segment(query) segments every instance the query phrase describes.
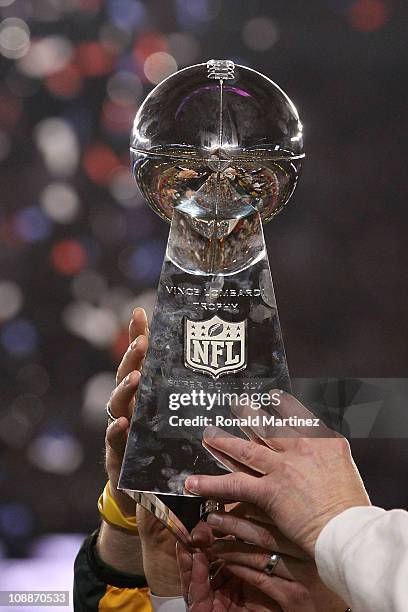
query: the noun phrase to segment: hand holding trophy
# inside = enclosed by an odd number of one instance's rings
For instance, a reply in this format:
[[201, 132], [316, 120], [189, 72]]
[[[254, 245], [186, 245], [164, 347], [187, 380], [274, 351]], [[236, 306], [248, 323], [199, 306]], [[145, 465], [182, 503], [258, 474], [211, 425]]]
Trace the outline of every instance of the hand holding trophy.
[[[268, 414], [273, 414], [273, 401], [268, 391], [274, 387], [290, 391], [290, 382], [262, 226], [276, 215], [289, 200], [297, 184], [303, 157], [302, 127], [295, 107], [283, 91], [269, 79], [256, 71], [224, 60], [213, 60], [179, 71], [158, 85], [144, 101], [135, 119], [131, 145], [133, 171], [139, 187], [153, 209], [171, 225], [151, 327], [149, 346], [138, 391], [138, 408], [132, 420], [118, 487], [149, 509], [188, 546], [189, 531], [197, 522], [202, 499], [189, 495], [184, 489], [185, 478], [194, 473], [219, 474], [225, 471], [220, 457], [212, 457], [202, 445], [203, 429], [210, 425], [220, 426], [229, 432], [242, 436], [242, 423], [231, 417], [230, 405], [247, 400], [249, 408], [258, 405]], [[203, 513], [211, 508], [211, 502], [204, 502]]]

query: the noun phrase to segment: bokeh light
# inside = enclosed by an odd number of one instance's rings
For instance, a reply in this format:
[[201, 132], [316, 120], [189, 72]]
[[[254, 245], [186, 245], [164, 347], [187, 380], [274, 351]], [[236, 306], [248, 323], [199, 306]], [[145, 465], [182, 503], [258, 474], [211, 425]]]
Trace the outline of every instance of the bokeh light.
[[76, 170], [79, 162], [79, 157], [80, 153], [78, 139], [72, 127], [66, 120], [56, 117], [52, 117], [43, 120], [38, 123], [35, 129], [34, 135], [36, 143], [43, 156], [44, 162], [50, 174], [57, 177], [63, 178], [71, 176]]
[[94, 42], [81, 43], [77, 49], [77, 62], [82, 74], [85, 76], [92, 77], [102, 76], [110, 73], [114, 66], [114, 60], [112, 55], [106, 47], [96, 41]]
[[104, 0], [73, 0], [73, 5], [81, 11], [87, 13], [96, 13], [102, 8]]
[[169, 52], [174, 58], [179, 67], [183, 67], [197, 62], [200, 56], [200, 47], [196, 38], [188, 32], [175, 32], [168, 35], [167, 39]]
[[30, 43], [30, 31], [26, 22], [18, 18], [11, 17], [3, 20], [0, 24], [0, 52], [5, 58], [16, 59], [23, 57], [28, 51]]
[[32, 42], [29, 50], [19, 62], [18, 67], [20, 71], [30, 77], [43, 78], [59, 72], [68, 65], [74, 54], [74, 47], [67, 38], [59, 35], [53, 35]]
[[137, 186], [129, 167], [119, 167], [112, 174], [109, 187], [112, 195], [118, 203], [127, 208], [131, 208], [144, 205], [144, 201]]
[[71, 63], [60, 70], [50, 75], [46, 80], [46, 85], [48, 89], [55, 97], [64, 98], [72, 98], [79, 94], [82, 88], [83, 82], [82, 76], [80, 70], [75, 64]]
[[143, 86], [139, 77], [135, 74], [129, 71], [121, 70], [112, 75], [108, 81], [107, 86], [107, 92], [113, 102], [118, 104], [134, 106], [141, 98], [143, 90]]
[[21, 289], [14, 281], [0, 281], [0, 322], [16, 316], [19, 312], [23, 304], [24, 297]]
[[114, 133], [122, 133], [128, 135], [134, 120], [137, 109], [137, 107], [133, 105], [124, 105], [121, 103], [114, 102], [108, 99], [104, 102], [102, 113], [102, 124], [106, 130], [108, 130]]
[[61, 431], [49, 431], [40, 435], [32, 441], [27, 450], [27, 455], [31, 463], [41, 471], [62, 475], [70, 474], [76, 472], [82, 463], [84, 454], [82, 446], [79, 441], [67, 432]]
[[145, 33], [136, 39], [133, 54], [139, 65], [143, 66], [148, 57], [155, 53], [168, 51], [168, 43], [165, 37], [160, 32], [151, 32]]
[[36, 350], [39, 340], [37, 331], [33, 323], [23, 318], [19, 318], [17, 319], [11, 320], [4, 325], [0, 332], [0, 341], [3, 347], [8, 353], [14, 357], [25, 357], [31, 354]]
[[383, 0], [356, 0], [348, 10], [349, 19], [353, 28], [363, 32], [372, 32], [377, 30], [384, 26], [388, 19], [389, 13], [387, 6]]
[[5, 130], [9, 131], [14, 129], [21, 115], [22, 110], [22, 106], [21, 101], [14, 98], [5, 94], [0, 94], [0, 127], [4, 128]]
[[75, 276], [72, 282], [72, 294], [79, 301], [88, 301], [91, 303], [98, 303], [107, 290], [107, 283], [104, 277], [99, 273], [97, 271], [88, 269]]
[[25, 537], [29, 535], [33, 526], [33, 516], [28, 507], [20, 503], [13, 502], [15, 503], [7, 503], [0, 506], [0, 531], [9, 538], [12, 537]]
[[41, 208], [48, 217], [57, 223], [66, 224], [70, 223], [76, 219], [80, 210], [80, 201], [77, 193], [71, 184], [60, 182], [54, 182], [48, 184], [40, 194]]
[[78, 241], [70, 239], [65, 239], [57, 243], [52, 247], [51, 254], [51, 262], [55, 270], [62, 275], [70, 276], [76, 274], [83, 269], [87, 262], [87, 254], [85, 249]]
[[82, 416], [86, 424], [98, 429], [105, 428], [107, 419], [105, 407], [110, 397], [112, 390], [116, 387], [115, 376], [112, 372], [99, 372], [90, 378], [86, 383], [84, 387], [84, 395], [82, 412]]
[[148, 56], [144, 63], [144, 72], [147, 79], [153, 84], [157, 84], [164, 79], [169, 76], [177, 70], [177, 63], [173, 56], [168, 53], [159, 51]]
[[135, 303], [135, 294], [130, 290], [122, 286], [118, 286], [110, 289], [103, 294], [100, 301], [100, 305], [114, 313], [119, 323], [128, 327], [129, 322]]
[[52, 226], [49, 219], [40, 208], [32, 206], [21, 210], [16, 215], [14, 223], [16, 235], [26, 242], [30, 243], [43, 240], [51, 234]]
[[279, 33], [277, 25], [271, 18], [264, 16], [258, 16], [249, 20], [245, 25], [243, 31], [243, 39], [246, 45], [251, 49], [259, 52], [266, 51], [273, 47], [279, 39]]
[[88, 303], [78, 301], [69, 305], [64, 309], [63, 316], [64, 323], [69, 331], [73, 334], [85, 339], [92, 345], [101, 349], [109, 347], [114, 341], [119, 329], [118, 319], [110, 309], [106, 308], [96, 307]]
[[107, 11], [112, 23], [123, 30], [134, 32], [135, 28], [141, 28], [145, 26], [147, 21], [147, 11], [143, 3], [138, 0], [108, 0], [107, 5]]
[[209, 21], [215, 18], [220, 12], [222, 4], [221, 5], [221, 0], [176, 0], [177, 15], [180, 22], [181, 23], [186, 26], [192, 26]]
[[148, 242], [142, 243], [134, 249], [127, 249], [120, 255], [119, 262], [119, 267], [127, 277], [136, 281], [146, 281], [152, 277], [158, 277], [162, 265], [164, 253], [164, 245], [154, 239]]
[[105, 144], [101, 143], [94, 143], [85, 149], [83, 159], [83, 164], [85, 171], [93, 182], [102, 185], [108, 184], [113, 173], [120, 165], [120, 161], [117, 156], [111, 148]]

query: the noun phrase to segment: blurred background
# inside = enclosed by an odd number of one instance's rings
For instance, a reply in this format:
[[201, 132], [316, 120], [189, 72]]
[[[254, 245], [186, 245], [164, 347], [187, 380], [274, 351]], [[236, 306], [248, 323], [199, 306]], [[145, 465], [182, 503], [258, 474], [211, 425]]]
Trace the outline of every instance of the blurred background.
[[[406, 33], [408, 5], [401, 0], [250, 0], [0, 0], [0, 360], [0, 487], [0, 588], [70, 588], [72, 560], [83, 536], [98, 525], [96, 501], [105, 481], [103, 468], [104, 406], [114, 384], [115, 370], [127, 344], [127, 325], [134, 305], [152, 308], [169, 227], [149, 210], [138, 191], [129, 170], [129, 135], [135, 113], [144, 97], [159, 81], [183, 66], [224, 57], [259, 70], [277, 82], [295, 102], [304, 125], [307, 158], [303, 176], [291, 203], [265, 230], [291, 374], [301, 378], [407, 377], [408, 346], [406, 330], [408, 286], [406, 141], [408, 79]], [[375, 504], [388, 507], [407, 506], [408, 440], [353, 440], [354, 452]]]

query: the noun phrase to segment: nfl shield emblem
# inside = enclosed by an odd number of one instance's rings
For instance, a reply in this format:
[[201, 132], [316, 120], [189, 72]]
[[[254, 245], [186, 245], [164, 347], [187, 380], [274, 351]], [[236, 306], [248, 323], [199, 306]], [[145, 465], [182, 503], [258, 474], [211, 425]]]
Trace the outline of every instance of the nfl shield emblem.
[[238, 322], [228, 322], [214, 315], [210, 320], [200, 321], [185, 319], [185, 366], [195, 371], [207, 373], [215, 379], [224, 374], [233, 373], [246, 368], [246, 320]]

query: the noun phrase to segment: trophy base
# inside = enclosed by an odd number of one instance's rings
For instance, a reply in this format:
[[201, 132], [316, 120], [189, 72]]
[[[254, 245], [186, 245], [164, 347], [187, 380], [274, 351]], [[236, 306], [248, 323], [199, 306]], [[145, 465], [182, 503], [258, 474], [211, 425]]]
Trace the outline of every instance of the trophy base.
[[190, 531], [197, 525], [201, 518], [201, 508], [205, 500], [200, 497], [192, 497], [162, 494], [158, 495], [153, 493], [128, 490], [123, 490], [133, 499], [144, 508], [153, 514], [164, 526], [168, 528], [179, 541], [191, 551], [193, 548], [191, 542]]

